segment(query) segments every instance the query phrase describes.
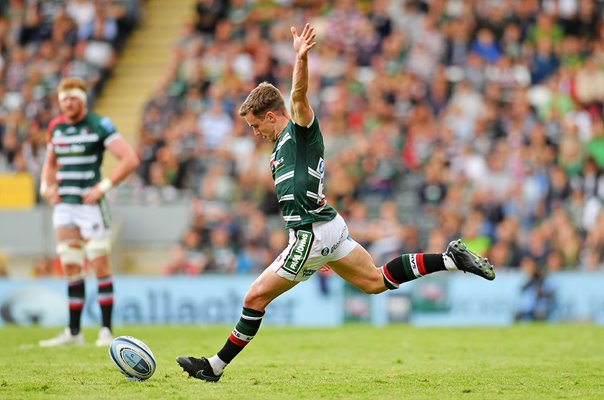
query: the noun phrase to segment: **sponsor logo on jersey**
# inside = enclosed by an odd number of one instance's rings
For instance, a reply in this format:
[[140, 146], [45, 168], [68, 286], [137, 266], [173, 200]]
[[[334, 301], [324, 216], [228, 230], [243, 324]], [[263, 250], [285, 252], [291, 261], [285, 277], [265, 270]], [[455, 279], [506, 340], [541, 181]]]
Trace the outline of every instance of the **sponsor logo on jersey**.
[[55, 149], [55, 153], [58, 154], [76, 154], [83, 153], [85, 150], [85, 146], [76, 144], [71, 144], [73, 145], [57, 145]]
[[111, 132], [115, 131], [115, 128], [112, 122], [108, 117], [105, 117], [101, 119], [99, 123], [107, 132]]
[[271, 160], [270, 164], [270, 168], [273, 174], [279, 170], [280, 168], [284, 166], [284, 159], [282, 156], [280, 159], [276, 160]]

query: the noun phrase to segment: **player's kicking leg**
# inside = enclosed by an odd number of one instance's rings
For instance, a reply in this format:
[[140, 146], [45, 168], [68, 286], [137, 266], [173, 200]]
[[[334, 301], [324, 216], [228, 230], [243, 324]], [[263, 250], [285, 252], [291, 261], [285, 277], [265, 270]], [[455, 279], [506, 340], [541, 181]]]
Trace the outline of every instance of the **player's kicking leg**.
[[337, 274], [354, 286], [367, 293], [372, 294], [380, 293], [388, 289], [397, 289], [399, 285], [438, 271], [459, 270], [477, 275], [488, 280], [493, 280], [495, 276], [494, 269], [487, 259], [470, 251], [461, 240], [455, 240], [450, 243], [444, 253], [407, 253], [393, 259], [379, 268], [376, 268], [370, 255], [363, 247], [357, 244], [354, 250], [339, 260], [327, 263]]
[[182, 367], [184, 371], [188, 373], [190, 377], [192, 377], [210, 382], [215, 382], [219, 380], [223, 373], [217, 374], [213, 371], [212, 367], [207, 358], [204, 357], [198, 358], [187, 356], [181, 356], [176, 359], [178, 364]]
[[487, 259], [469, 250], [465, 244], [459, 239], [449, 243], [445, 252], [449, 257], [453, 259], [458, 269], [467, 272], [475, 274], [488, 280], [495, 280], [495, 272], [493, 266], [489, 263]]

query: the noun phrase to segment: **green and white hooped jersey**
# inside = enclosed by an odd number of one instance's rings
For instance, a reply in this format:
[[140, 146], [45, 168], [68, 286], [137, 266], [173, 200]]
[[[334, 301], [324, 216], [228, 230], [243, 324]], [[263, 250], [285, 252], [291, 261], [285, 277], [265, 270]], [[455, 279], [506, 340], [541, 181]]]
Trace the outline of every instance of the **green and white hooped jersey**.
[[310, 224], [317, 221], [330, 221], [337, 215], [336, 211], [326, 202], [324, 194], [324, 145], [322, 135], [316, 116], [307, 128], [296, 124], [291, 120], [278, 138], [274, 146], [270, 161], [270, 167], [275, 184], [278, 201], [287, 228], [295, 228]]
[[48, 129], [48, 142], [56, 156], [57, 165], [56, 180], [58, 184], [58, 192], [63, 203], [76, 204], [81, 204], [83, 194], [100, 181], [100, 171], [106, 146], [119, 136], [109, 118], [100, 116], [93, 113], [87, 113], [82, 120], [74, 124], [68, 123], [62, 115], [52, 120]]

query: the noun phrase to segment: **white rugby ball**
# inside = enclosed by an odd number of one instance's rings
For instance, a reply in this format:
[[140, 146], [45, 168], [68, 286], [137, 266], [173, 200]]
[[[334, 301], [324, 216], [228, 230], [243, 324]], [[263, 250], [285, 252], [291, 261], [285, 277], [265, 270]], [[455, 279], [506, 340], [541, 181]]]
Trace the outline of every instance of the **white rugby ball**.
[[149, 378], [154, 374], [156, 367], [156, 363], [154, 355], [147, 345], [140, 340], [130, 336], [119, 336], [112, 341], [109, 347], [109, 352], [111, 359], [121, 373], [123, 373], [127, 378], [135, 380], [145, 380]]

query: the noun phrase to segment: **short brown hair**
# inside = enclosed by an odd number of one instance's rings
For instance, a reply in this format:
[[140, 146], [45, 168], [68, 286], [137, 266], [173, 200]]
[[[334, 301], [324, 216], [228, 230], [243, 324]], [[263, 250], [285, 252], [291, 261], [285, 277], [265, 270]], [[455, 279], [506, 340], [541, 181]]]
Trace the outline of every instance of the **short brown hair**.
[[61, 92], [66, 90], [75, 89], [80, 89], [84, 91], [85, 92], [87, 91], [87, 87], [85, 82], [80, 78], [76, 77], [70, 77], [62, 79], [57, 89], [57, 92]]
[[284, 99], [279, 90], [271, 84], [267, 82], [263, 82], [253, 89], [239, 109], [239, 115], [244, 116], [251, 112], [255, 116], [260, 116], [268, 111], [284, 112], [286, 111]]

